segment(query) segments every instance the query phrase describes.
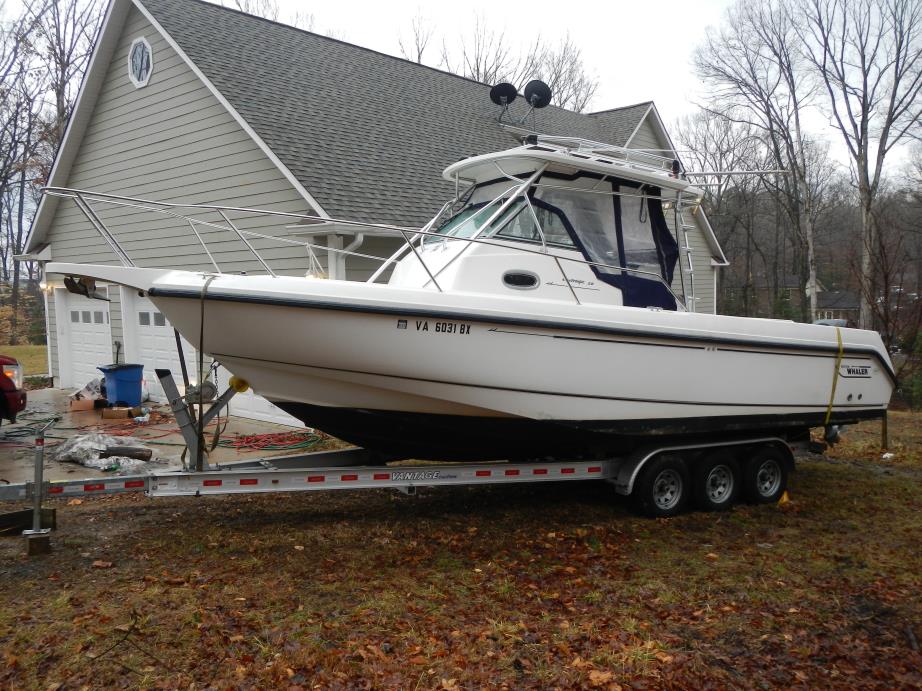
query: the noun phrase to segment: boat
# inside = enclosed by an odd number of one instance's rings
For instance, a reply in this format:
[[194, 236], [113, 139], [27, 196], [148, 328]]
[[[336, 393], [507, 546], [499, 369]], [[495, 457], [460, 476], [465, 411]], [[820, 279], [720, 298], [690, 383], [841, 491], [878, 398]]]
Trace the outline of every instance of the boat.
[[[47, 273], [65, 275], [76, 290], [91, 291], [94, 280], [130, 286], [148, 296], [185, 339], [250, 384], [255, 391], [310, 426], [390, 457], [449, 460], [606, 457], [627, 453], [653, 441], [767, 436], [803, 440], [811, 428], [836, 426], [884, 416], [894, 384], [893, 366], [877, 332], [765, 319], [696, 313], [690, 294], [694, 277], [681, 261], [688, 249], [679, 230], [703, 193], [688, 180], [675, 160], [592, 142], [530, 135], [514, 148], [463, 159], [445, 168], [444, 177], [456, 184], [457, 193], [425, 227], [411, 231], [381, 224], [352, 224], [404, 236], [405, 243], [366, 281], [333, 280], [314, 276], [246, 275], [116, 266], [49, 263]], [[55, 188], [49, 192], [102, 204], [114, 196]], [[306, 217], [299, 222], [347, 226], [352, 222]], [[150, 208], [153, 201], [119, 200]]]

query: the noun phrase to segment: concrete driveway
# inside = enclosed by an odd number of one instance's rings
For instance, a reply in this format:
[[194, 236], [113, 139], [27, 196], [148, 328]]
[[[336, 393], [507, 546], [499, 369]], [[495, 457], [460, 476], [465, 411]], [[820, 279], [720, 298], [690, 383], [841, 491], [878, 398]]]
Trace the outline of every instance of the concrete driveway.
[[[0, 440], [4, 439], [4, 433], [30, 426], [43, 418], [58, 414], [62, 418], [47, 432], [44, 477], [52, 481], [106, 476], [114, 473], [95, 470], [74, 463], [53, 461], [54, 447], [71, 437], [96, 432], [118, 436], [129, 435], [145, 443], [154, 453], [153, 463], [149, 467], [163, 470], [179, 466], [184, 443], [168, 406], [149, 402], [143, 404], [152, 410], [150, 424], [139, 424], [130, 419], [103, 419], [98, 411], [68, 412], [68, 391], [50, 388], [29, 392], [29, 405], [15, 425], [4, 424], [0, 429]], [[0, 483], [20, 483], [32, 480], [34, 469], [33, 436], [13, 437], [13, 442], [0, 442]], [[238, 435], [250, 435], [271, 433], [305, 431], [299, 428], [231, 416], [220, 438], [231, 439]], [[222, 463], [266, 456], [291, 454], [292, 451], [242, 450], [218, 447], [208, 456], [211, 463]], [[210, 442], [212, 434], [206, 432], [206, 437]]]

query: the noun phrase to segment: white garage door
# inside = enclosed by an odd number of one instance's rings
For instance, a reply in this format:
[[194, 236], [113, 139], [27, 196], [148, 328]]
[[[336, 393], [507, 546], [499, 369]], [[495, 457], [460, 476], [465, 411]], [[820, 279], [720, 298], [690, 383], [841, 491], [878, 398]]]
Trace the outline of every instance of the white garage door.
[[[135, 297], [134, 302], [135, 309], [132, 321], [137, 337], [135, 341], [138, 355], [135, 361], [144, 365], [144, 377], [150, 398], [155, 401], [164, 402], [166, 398], [155, 372], [156, 369], [167, 369], [171, 370], [178, 385], [182, 385], [181, 369], [174, 331], [165, 318], [147, 298]], [[181, 338], [184, 358], [191, 379], [195, 380], [197, 371], [197, 353], [186, 340]]]
[[96, 367], [113, 363], [113, 355], [109, 319], [109, 303], [65, 292], [66, 297], [64, 301], [67, 314], [57, 317], [66, 331], [64, 347], [69, 355], [69, 363], [65, 363], [65, 353], [60, 353], [60, 370], [64, 380], [76, 388], [81, 388], [92, 380], [104, 376]]
[[[182, 377], [173, 328], [150, 300], [122, 291], [123, 318], [126, 329], [126, 340], [129, 353], [138, 353], [133, 361], [144, 364], [144, 374], [152, 400], [163, 402], [165, 398], [154, 371], [159, 368], [171, 370], [178, 385], [182, 391]], [[300, 427], [302, 423], [250, 390], [243, 394], [237, 394], [231, 401], [230, 412], [237, 416]], [[197, 380], [197, 353], [186, 340], [182, 339], [184, 356], [191, 381]], [[221, 367], [218, 373], [218, 385], [221, 392], [226, 388], [230, 373]], [[133, 325], [132, 338], [127, 334], [127, 324]]]

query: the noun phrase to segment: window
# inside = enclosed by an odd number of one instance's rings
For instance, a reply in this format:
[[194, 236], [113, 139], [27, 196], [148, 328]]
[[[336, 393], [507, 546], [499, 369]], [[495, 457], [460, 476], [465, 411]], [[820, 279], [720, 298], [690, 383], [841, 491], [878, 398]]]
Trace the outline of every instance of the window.
[[93, 319], [94, 323], [99, 324], [100, 324], [104, 323], [103, 316], [103, 312], [101, 311], [94, 311], [93, 315]]
[[165, 326], [166, 324], [165, 317], [161, 314], [163, 313], [155, 312], [153, 314], [153, 321], [155, 326]]
[[[544, 202], [560, 210], [568, 220], [584, 247], [589, 260], [606, 266], [594, 266], [596, 272], [608, 274], [620, 274], [620, 256], [618, 251], [614, 207], [611, 196], [588, 190], [584, 192], [572, 189], [556, 189], [549, 187], [539, 189], [537, 193]], [[597, 186], [596, 181], [588, 181], [604, 191], [612, 191], [611, 184], [606, 182], [607, 188]], [[575, 181], [567, 185], [576, 185]]]
[[651, 230], [648, 214], [647, 201], [645, 196], [637, 196], [636, 192], [630, 188], [622, 188], [622, 194], [620, 198], [622, 231], [625, 267], [662, 276], [662, 269], [657, 246]]
[[91, 323], [91, 312], [89, 311], [83, 311], [81, 312], [82, 318], [82, 322], [85, 323]]
[[150, 78], [153, 64], [151, 46], [143, 36], [134, 40], [129, 48], [128, 61], [129, 78], [136, 88], [140, 88], [146, 86]]
[[151, 322], [150, 319], [150, 312], [139, 312], [138, 315], [139, 321], [139, 325], [144, 326], [149, 326]]
[[433, 232], [452, 237], [468, 238], [472, 237], [480, 226], [495, 212], [498, 206], [468, 206], [450, 218]]
[[80, 316], [79, 311], [73, 309], [70, 313], [71, 322], [74, 323], [79, 323], [80, 321]]
[[[504, 222], [496, 233], [496, 237], [522, 240], [530, 242], [541, 243], [541, 232], [543, 232], [546, 244], [573, 248], [574, 244], [559, 213], [537, 205], [533, 203], [534, 216], [523, 200], [518, 200], [511, 206], [507, 216], [513, 216]], [[540, 232], [535, 223], [535, 216], [540, 224]]]

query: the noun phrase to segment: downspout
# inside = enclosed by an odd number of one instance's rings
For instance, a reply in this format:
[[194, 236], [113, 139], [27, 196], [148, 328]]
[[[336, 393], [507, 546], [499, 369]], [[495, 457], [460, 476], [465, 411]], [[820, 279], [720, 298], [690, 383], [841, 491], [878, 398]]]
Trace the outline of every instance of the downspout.
[[341, 253], [338, 253], [338, 259], [341, 263], [340, 268], [341, 270], [342, 280], [347, 280], [347, 277], [345, 265], [348, 254], [362, 246], [364, 239], [364, 233], [360, 232], [355, 234], [354, 239], [348, 245], [343, 248]]

